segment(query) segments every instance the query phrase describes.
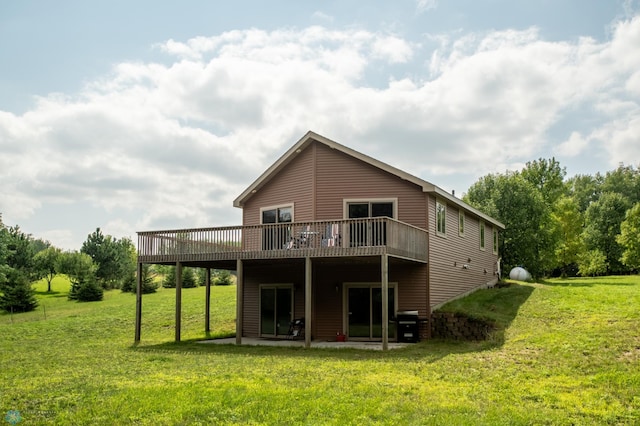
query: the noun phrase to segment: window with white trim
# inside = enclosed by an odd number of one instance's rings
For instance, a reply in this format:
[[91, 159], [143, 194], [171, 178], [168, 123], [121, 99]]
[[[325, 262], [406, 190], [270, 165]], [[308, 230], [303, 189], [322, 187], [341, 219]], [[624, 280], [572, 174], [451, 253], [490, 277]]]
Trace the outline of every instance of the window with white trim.
[[498, 232], [495, 228], [493, 231], [493, 254], [498, 254]]
[[480, 248], [481, 250], [485, 250], [485, 223], [481, 221], [480, 224]]
[[446, 235], [446, 205], [436, 200], [436, 230], [437, 234], [442, 235]]
[[260, 209], [260, 218], [261, 224], [274, 226], [263, 227], [262, 244], [262, 250], [283, 249], [291, 239], [291, 228], [286, 224], [293, 222], [293, 204], [287, 204], [287, 205], [267, 207]]
[[459, 213], [459, 227], [458, 232], [459, 230], [459, 236], [464, 237], [465, 220], [465, 216], [464, 211], [460, 210]]

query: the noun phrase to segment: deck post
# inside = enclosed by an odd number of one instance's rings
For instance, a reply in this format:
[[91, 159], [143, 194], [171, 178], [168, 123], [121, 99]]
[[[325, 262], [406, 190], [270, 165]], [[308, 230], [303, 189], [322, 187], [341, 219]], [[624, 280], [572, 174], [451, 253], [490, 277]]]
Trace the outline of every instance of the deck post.
[[175, 341], [180, 343], [181, 337], [181, 316], [182, 282], [182, 263], [177, 261], [176, 266], [176, 303], [175, 310], [176, 308], [175, 317]]
[[311, 344], [311, 320], [312, 314], [311, 310], [312, 296], [312, 263], [311, 259], [308, 255], [305, 259], [305, 348], [310, 348]]
[[211, 285], [211, 268], [207, 267], [205, 274], [205, 332], [208, 333], [210, 332], [210, 307]]
[[237, 259], [236, 274], [237, 278], [236, 289], [236, 345], [242, 345], [242, 340], [243, 320], [242, 322], [243, 314], [243, 263], [242, 259]]
[[135, 336], [134, 343], [139, 343], [141, 339], [141, 326], [142, 304], [142, 263], [138, 262], [137, 265], [137, 274], [136, 297], [136, 306], [135, 329]]
[[388, 350], [388, 324], [389, 326], [388, 310], [388, 255], [384, 253], [381, 257], [381, 277], [382, 315], [382, 350]]

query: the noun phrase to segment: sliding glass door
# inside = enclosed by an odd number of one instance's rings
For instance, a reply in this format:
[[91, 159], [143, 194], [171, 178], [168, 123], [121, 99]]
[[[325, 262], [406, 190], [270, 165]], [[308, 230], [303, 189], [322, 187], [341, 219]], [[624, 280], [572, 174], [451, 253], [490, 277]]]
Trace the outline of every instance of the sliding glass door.
[[[379, 285], [355, 285], [347, 287], [347, 308], [348, 334], [349, 338], [353, 338], [367, 340], [380, 340], [382, 337], [382, 292]], [[388, 288], [388, 315], [389, 321], [395, 316], [395, 286]], [[390, 321], [388, 331], [389, 338], [395, 338], [395, 323]]]
[[[373, 223], [369, 221], [358, 221], [350, 225], [350, 247], [386, 245], [386, 223], [382, 222]], [[348, 209], [347, 214], [348, 219], [363, 219], [381, 217], [385, 217], [394, 218], [394, 203], [388, 201], [372, 202], [347, 202]]]
[[262, 336], [287, 336], [290, 324], [292, 320], [293, 306], [293, 290], [291, 285], [264, 285], [260, 287], [260, 331]]

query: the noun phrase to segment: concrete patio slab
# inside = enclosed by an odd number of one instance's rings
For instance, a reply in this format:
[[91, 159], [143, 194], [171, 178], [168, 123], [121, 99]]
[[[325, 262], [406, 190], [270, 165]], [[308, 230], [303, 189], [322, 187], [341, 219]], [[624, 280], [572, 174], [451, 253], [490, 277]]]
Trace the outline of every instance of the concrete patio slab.
[[[374, 350], [382, 350], [382, 342], [377, 342], [347, 341], [346, 342], [328, 341], [320, 341], [316, 340], [311, 342], [311, 348], [351, 349]], [[274, 339], [250, 338], [242, 338], [242, 345], [253, 346], [267, 346], [290, 347], [304, 347], [304, 340]], [[235, 345], [236, 341], [235, 337], [229, 338], [208, 340], [197, 342], [204, 344], [220, 344]], [[389, 342], [388, 346], [390, 350], [407, 347], [410, 343], [403, 343]]]

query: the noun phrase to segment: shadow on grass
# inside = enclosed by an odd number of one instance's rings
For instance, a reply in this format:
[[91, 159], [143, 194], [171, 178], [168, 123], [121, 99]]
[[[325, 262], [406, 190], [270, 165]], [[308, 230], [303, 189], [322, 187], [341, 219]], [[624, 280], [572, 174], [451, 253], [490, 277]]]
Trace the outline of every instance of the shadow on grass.
[[449, 341], [437, 339], [411, 344], [405, 348], [393, 349], [386, 351], [366, 349], [346, 348], [314, 348], [306, 349], [302, 347], [241, 345], [237, 346], [233, 344], [200, 344], [201, 338], [189, 341], [177, 342], [170, 342], [152, 345], [135, 345], [130, 348], [137, 352], [150, 354], [165, 353], [181, 354], [185, 356], [212, 355], [230, 355], [264, 357], [275, 357], [309, 359], [368, 360], [401, 360], [405, 363], [409, 360], [431, 363], [439, 360], [449, 355], [479, 352], [493, 348], [496, 345], [488, 341], [478, 342]]
[[508, 282], [496, 287], [478, 291], [464, 298], [452, 301], [439, 309], [440, 312], [452, 312], [491, 324], [494, 329], [487, 342], [493, 343], [492, 348], [504, 344], [506, 330], [517, 315], [520, 308], [527, 300], [536, 288], [530, 285]]
[[274, 356], [319, 359], [333, 358], [342, 360], [385, 359], [390, 360], [399, 359], [404, 361], [411, 360], [431, 363], [452, 354], [477, 353], [495, 348], [504, 344], [505, 332], [517, 314], [521, 305], [527, 300], [535, 288], [531, 286], [512, 283], [503, 287], [481, 290], [444, 306], [441, 310], [452, 312], [460, 312], [475, 318], [481, 318], [494, 324], [495, 330], [487, 341], [467, 341], [443, 339], [433, 339], [409, 345], [405, 348], [393, 349], [385, 352], [378, 350], [347, 348], [313, 348], [273, 346], [236, 345], [232, 344], [203, 344], [198, 342], [203, 340], [222, 337], [217, 335], [206, 334], [201, 338], [180, 342], [169, 342], [151, 345], [140, 344], [131, 347], [133, 351], [155, 353], [160, 352], [190, 355], [223, 354], [236, 354], [240, 356]]
[[58, 298], [63, 297], [67, 297], [68, 295], [68, 291], [63, 292], [55, 291], [49, 291], [51, 292], [43, 291], [34, 291], [34, 294], [41, 297]]

